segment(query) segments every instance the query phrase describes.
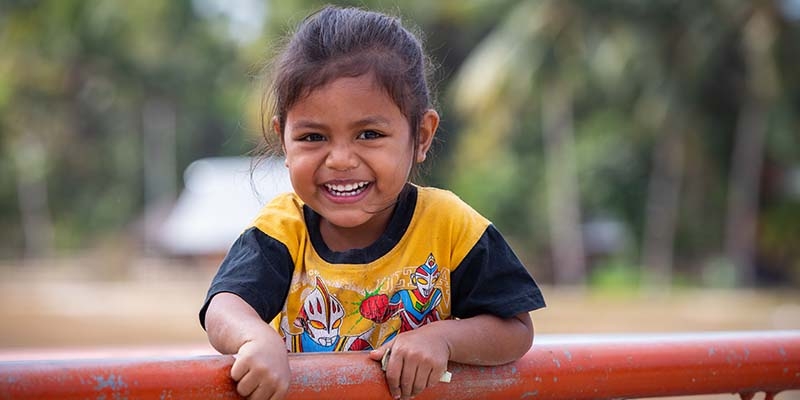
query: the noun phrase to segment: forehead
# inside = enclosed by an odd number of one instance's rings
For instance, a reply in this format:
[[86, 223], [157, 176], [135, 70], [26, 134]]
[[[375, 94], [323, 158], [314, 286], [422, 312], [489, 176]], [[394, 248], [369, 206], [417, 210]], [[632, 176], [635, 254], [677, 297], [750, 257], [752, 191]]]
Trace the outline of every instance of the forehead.
[[287, 112], [287, 123], [299, 119], [362, 119], [366, 116], [375, 116], [393, 123], [405, 123], [405, 118], [400, 109], [386, 91], [371, 74], [354, 77], [339, 77], [321, 86], [312, 89], [297, 101]]

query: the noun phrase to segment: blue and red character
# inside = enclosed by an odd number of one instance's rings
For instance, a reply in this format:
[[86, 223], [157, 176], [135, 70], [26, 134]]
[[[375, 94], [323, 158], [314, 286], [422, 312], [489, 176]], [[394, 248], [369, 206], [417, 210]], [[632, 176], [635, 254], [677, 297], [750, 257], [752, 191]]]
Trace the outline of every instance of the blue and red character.
[[411, 281], [415, 285], [415, 289], [403, 289], [396, 292], [390, 298], [385, 294], [380, 294], [368, 297], [360, 304], [360, 315], [376, 323], [383, 323], [395, 316], [399, 316], [401, 324], [399, 330], [392, 333], [385, 339], [384, 343], [392, 339], [396, 334], [415, 329], [428, 323], [440, 320], [440, 316], [437, 307], [440, 303], [442, 298], [442, 291], [435, 286], [440, 276], [440, 272], [434, 256], [430, 254], [425, 262], [417, 267], [415, 271], [410, 275]]

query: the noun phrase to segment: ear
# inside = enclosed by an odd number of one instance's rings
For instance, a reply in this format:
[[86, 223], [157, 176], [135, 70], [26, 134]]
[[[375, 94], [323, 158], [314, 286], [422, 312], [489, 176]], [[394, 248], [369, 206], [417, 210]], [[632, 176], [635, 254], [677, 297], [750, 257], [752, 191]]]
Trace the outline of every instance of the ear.
[[438, 113], [432, 109], [428, 109], [423, 116], [420, 123], [417, 151], [415, 158], [416, 162], [420, 163], [424, 162], [427, 156], [427, 153], [431, 146], [439, 124], [440, 119]]

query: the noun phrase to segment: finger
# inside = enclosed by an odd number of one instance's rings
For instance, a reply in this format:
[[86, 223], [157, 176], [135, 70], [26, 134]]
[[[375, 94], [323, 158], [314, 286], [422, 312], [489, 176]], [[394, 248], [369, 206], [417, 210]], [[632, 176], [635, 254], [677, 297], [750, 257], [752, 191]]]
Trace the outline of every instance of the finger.
[[248, 398], [248, 400], [268, 400], [274, 398], [275, 388], [264, 384], [260, 384], [251, 394]]
[[237, 388], [237, 393], [244, 397], [247, 397], [254, 393], [259, 386], [258, 379], [252, 373], [248, 373], [238, 381]]
[[370, 359], [377, 361], [381, 360], [389, 347], [387, 345], [383, 345], [369, 352], [369, 355]]
[[429, 386], [431, 386], [431, 369], [421, 366], [417, 368], [416, 376], [412, 390], [411, 397], [416, 396]]
[[231, 369], [230, 374], [231, 378], [238, 382], [247, 372], [248, 368], [242, 360], [236, 357]]
[[431, 369], [429, 376], [428, 374], [427, 387], [428, 387], [432, 386], [440, 382], [440, 378], [446, 369], [432, 368], [434, 369]]
[[390, 393], [394, 399], [399, 399], [401, 396], [400, 380], [403, 367], [402, 358], [390, 358], [387, 365], [386, 372], [386, 377], [387, 385], [389, 389]]
[[247, 397], [248, 400], [265, 400], [269, 399], [269, 387], [262, 385], [257, 386], [254, 391], [248, 396]]
[[283, 400], [286, 396], [288, 392], [289, 386], [288, 380], [284, 382], [281, 382], [277, 387], [273, 388], [275, 390], [270, 398], [269, 396], [269, 400]]
[[401, 394], [402, 398], [407, 398], [411, 397], [414, 389], [414, 386], [417, 374], [417, 366], [412, 366], [404, 364], [403, 370], [401, 374], [400, 384]]

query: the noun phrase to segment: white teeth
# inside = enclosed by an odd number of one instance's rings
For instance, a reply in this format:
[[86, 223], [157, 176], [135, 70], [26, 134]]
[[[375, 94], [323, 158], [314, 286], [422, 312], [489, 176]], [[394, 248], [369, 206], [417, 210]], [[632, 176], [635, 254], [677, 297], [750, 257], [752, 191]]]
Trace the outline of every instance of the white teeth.
[[325, 186], [333, 195], [338, 196], [354, 196], [360, 194], [365, 188], [370, 183], [365, 181], [363, 182], [343, 184], [325, 184]]

